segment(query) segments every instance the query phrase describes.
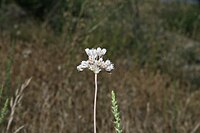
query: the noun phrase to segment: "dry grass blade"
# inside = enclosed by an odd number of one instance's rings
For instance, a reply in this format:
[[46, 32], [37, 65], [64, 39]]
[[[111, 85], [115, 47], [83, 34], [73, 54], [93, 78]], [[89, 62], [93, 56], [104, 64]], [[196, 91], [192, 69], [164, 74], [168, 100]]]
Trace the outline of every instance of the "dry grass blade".
[[[22, 85], [19, 89], [17, 89], [15, 94], [15, 98], [11, 98], [10, 104], [11, 110], [11, 111], [8, 122], [6, 130], [6, 133], [8, 133], [13, 120], [15, 111], [17, 106], [21, 101], [23, 97], [23, 93], [24, 89], [28, 86], [32, 78], [29, 79], [23, 84]], [[17, 132], [23, 128], [25, 126], [22, 126], [15, 131], [16, 132]]]
[[196, 132], [199, 128], [200, 127], [200, 123], [198, 123], [194, 128], [191, 133], [196, 133]]
[[20, 130], [24, 128], [24, 125], [20, 127], [16, 130], [15, 131], [14, 133], [18, 133]]

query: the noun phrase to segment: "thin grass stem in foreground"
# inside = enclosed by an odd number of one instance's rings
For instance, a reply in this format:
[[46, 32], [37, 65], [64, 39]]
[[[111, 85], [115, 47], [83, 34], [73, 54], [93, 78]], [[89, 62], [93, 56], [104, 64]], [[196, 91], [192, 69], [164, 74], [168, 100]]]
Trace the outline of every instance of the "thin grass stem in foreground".
[[111, 92], [112, 100], [112, 112], [114, 116], [114, 120], [115, 118], [114, 122], [116, 133], [122, 133], [122, 128], [121, 123], [120, 114], [117, 102], [115, 93], [114, 92], [114, 91]]

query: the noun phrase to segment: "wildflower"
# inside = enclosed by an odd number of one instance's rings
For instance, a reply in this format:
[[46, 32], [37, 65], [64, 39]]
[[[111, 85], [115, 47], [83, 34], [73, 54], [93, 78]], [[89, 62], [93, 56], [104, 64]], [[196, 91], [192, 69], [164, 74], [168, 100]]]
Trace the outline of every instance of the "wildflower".
[[106, 49], [102, 49], [99, 47], [96, 49], [93, 48], [91, 49], [86, 48], [85, 51], [88, 56], [88, 60], [86, 61], [82, 61], [80, 65], [77, 66], [78, 71], [82, 71], [86, 68], [87, 68], [95, 73], [95, 87], [94, 104], [94, 133], [96, 133], [96, 109], [97, 93], [98, 88], [97, 85], [97, 76], [99, 72], [103, 69], [107, 70], [105, 71], [110, 71], [114, 69], [114, 65], [112, 64], [110, 60], [108, 60], [104, 61], [103, 59], [103, 55], [107, 54], [106, 53]]
[[86, 48], [85, 51], [88, 56], [88, 60], [86, 61], [82, 61], [80, 65], [77, 66], [78, 71], [83, 71], [83, 69], [87, 68], [95, 73], [97, 73], [97, 74], [103, 69], [107, 70], [105, 71], [110, 71], [114, 69], [114, 65], [112, 64], [110, 60], [103, 61], [103, 55], [107, 54], [106, 53], [106, 49], [104, 48], [102, 49], [99, 47], [96, 49], [93, 48], [91, 49]]

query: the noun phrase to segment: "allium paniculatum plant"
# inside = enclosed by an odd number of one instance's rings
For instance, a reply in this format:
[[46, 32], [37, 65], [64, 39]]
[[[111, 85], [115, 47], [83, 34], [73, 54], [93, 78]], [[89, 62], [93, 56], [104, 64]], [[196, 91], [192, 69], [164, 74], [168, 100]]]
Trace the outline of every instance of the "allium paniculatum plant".
[[99, 47], [96, 49], [93, 48], [91, 49], [86, 48], [85, 51], [88, 56], [88, 60], [86, 61], [82, 61], [80, 65], [77, 66], [78, 71], [82, 71], [87, 68], [92, 71], [94, 72], [95, 76], [95, 88], [94, 105], [94, 133], [96, 133], [96, 109], [97, 93], [98, 88], [97, 85], [97, 76], [100, 71], [104, 69], [109, 72], [114, 69], [114, 65], [112, 64], [110, 60], [103, 61], [103, 57], [106, 53], [106, 49], [102, 49]]

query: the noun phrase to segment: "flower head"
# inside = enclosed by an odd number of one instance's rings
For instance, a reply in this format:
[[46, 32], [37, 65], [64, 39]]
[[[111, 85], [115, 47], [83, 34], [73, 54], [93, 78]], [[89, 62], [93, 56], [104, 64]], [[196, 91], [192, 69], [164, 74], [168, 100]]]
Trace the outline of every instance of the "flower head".
[[103, 61], [103, 55], [107, 54], [106, 53], [106, 49], [105, 48], [101, 49], [99, 46], [97, 49], [91, 48], [93, 49], [86, 48], [85, 51], [88, 56], [88, 60], [86, 61], [82, 61], [80, 65], [77, 66], [78, 71], [83, 71], [83, 69], [87, 68], [91, 70], [92, 71], [97, 74], [98, 73], [103, 69], [107, 70], [105, 71], [110, 71], [114, 69], [114, 65], [112, 64], [110, 60]]

